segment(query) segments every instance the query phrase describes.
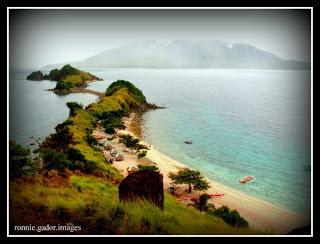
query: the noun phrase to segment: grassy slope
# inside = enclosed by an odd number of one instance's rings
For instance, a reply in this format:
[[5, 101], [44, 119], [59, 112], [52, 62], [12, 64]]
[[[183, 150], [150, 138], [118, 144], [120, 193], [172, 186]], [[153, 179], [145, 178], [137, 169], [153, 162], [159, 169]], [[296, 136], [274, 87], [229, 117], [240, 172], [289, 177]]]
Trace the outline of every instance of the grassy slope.
[[72, 75], [68, 75], [61, 81], [59, 82], [66, 82], [71, 83], [72, 87], [77, 87], [85, 81], [89, 81], [94, 80], [94, 78], [91, 74], [85, 73], [87, 72], [81, 71], [79, 69], [79, 74]]
[[93, 129], [96, 121], [94, 114], [106, 111], [112, 111], [120, 109], [129, 109], [140, 104], [133, 98], [126, 88], [122, 88], [110, 96], [104, 97], [101, 101], [92, 104], [86, 109], [77, 109], [75, 116], [68, 118], [73, 121], [73, 125], [68, 125], [68, 129], [73, 134], [74, 147], [80, 150], [88, 160], [94, 160], [98, 165], [99, 171], [104, 172], [106, 177], [97, 176], [74, 172], [67, 173], [68, 177], [55, 176], [47, 179], [41, 176], [17, 179], [10, 184], [11, 223], [18, 224], [64, 223], [71, 222], [76, 225], [80, 225], [87, 230], [81, 233], [92, 234], [213, 234], [255, 234], [253, 230], [232, 228], [216, 217], [207, 215], [179, 203], [171, 196], [166, 194], [164, 212], [148, 203], [119, 203], [118, 196], [118, 186], [116, 182], [123, 178], [118, 171], [106, 162], [101, 152], [91, 148], [84, 138], [87, 130]]
[[[62, 186], [46, 186], [41, 180], [29, 182], [25, 181], [11, 183], [10, 187], [12, 191], [11, 197], [14, 201], [11, 217], [27, 208], [33, 209], [38, 213], [45, 212], [45, 220], [40, 217], [30, 219], [30, 215], [21, 214], [16, 215], [16, 222], [20, 223], [24, 221], [29, 224], [40, 224], [42, 221], [50, 224], [55, 223], [63, 224], [67, 222], [71, 222], [76, 225], [80, 225], [90, 233], [117, 234], [250, 234], [255, 233], [247, 229], [241, 229], [233, 228], [225, 224], [221, 219], [208, 215], [202, 213], [177, 202], [175, 198], [169, 195], [165, 194], [165, 200], [164, 211], [145, 202], [129, 203], [119, 203], [118, 196], [118, 187], [106, 179], [87, 175], [73, 175], [67, 180], [67, 184]], [[23, 183], [23, 191], [21, 191], [21, 185]], [[84, 230], [83, 234], [88, 233]], [[60, 214], [56, 213], [60, 210]]]

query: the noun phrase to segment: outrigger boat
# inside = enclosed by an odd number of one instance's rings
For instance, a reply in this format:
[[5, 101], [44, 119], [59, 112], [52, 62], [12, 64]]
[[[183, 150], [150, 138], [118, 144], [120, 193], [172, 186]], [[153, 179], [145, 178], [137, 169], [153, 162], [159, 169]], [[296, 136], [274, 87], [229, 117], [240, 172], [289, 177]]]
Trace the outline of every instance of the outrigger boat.
[[[186, 195], [188, 196], [178, 199], [181, 200], [189, 200], [193, 201], [199, 199], [200, 195]], [[224, 193], [214, 193], [212, 194], [207, 194], [211, 197], [218, 197], [223, 196], [226, 194]]]
[[211, 194], [207, 194], [212, 197], [218, 197], [223, 196], [226, 194], [224, 193], [215, 193]]
[[253, 176], [246, 176], [242, 178], [241, 178], [237, 181], [239, 181], [239, 183], [243, 184], [254, 181], [255, 179], [255, 177]]

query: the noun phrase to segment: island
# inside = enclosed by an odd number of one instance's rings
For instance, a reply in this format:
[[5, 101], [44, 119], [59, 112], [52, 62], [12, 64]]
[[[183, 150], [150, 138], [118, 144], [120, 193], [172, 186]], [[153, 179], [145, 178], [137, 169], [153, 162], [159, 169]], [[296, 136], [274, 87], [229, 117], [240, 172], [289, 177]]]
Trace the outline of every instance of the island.
[[73, 67], [68, 64], [59, 69], [52, 69], [48, 74], [44, 74], [40, 71], [36, 71], [27, 76], [27, 80], [37, 80], [35, 81], [48, 80], [57, 81], [56, 87], [53, 89], [55, 93], [60, 94], [67, 94], [73, 90], [70, 89], [77, 88], [85, 88], [88, 82], [95, 81], [99, 81], [103, 79], [97, 77], [93, 75], [88, 72], [83, 71]]
[[[45, 139], [38, 150], [38, 157], [34, 158], [30, 157], [30, 151], [15, 143], [10, 141], [10, 233], [15, 234], [20, 233], [34, 234], [30, 229], [17, 230], [15, 226], [65, 226], [57, 230], [40, 229], [40, 234], [156, 234], [160, 235], [167, 234], [258, 234], [262, 232], [251, 228], [236, 210], [231, 211], [225, 206], [215, 209], [213, 205], [207, 203], [211, 194], [203, 194], [199, 197], [195, 196], [186, 202], [182, 202], [172, 191], [168, 192], [168, 174], [158, 161], [150, 161], [145, 156], [151, 151], [150, 146], [137, 138], [127, 128], [131, 115], [137, 112], [143, 113], [152, 109], [157, 109], [156, 105], [148, 103], [142, 91], [129, 81], [119, 80], [112, 83], [106, 90], [105, 94], [99, 100], [85, 107], [75, 101], [66, 103], [70, 110], [68, 118], [62, 123], [56, 126], [56, 132]], [[188, 197], [189, 192], [208, 188], [208, 183], [198, 171], [184, 169], [184, 171], [175, 172], [169, 175], [178, 184], [185, 183], [189, 185], [184, 195]], [[147, 191], [155, 197], [154, 191], [161, 191], [161, 201], [158, 205], [148, 201], [149, 196], [135, 201], [124, 201], [128, 195], [132, 197], [132, 190], [136, 189], [141, 192]], [[150, 183], [155, 184], [156, 188], [152, 188]]]

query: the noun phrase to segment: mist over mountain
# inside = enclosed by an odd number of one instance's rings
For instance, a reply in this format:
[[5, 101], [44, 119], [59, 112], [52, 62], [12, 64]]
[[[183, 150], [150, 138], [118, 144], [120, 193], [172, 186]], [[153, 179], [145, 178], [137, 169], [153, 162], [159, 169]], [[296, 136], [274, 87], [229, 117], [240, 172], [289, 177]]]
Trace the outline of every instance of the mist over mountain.
[[[137, 42], [104, 51], [81, 61], [73, 62], [67, 62], [76, 67], [113, 68], [205, 68], [223, 68], [246, 69], [310, 69], [310, 63], [292, 60], [285, 60], [271, 53], [261, 50], [250, 44], [238, 43], [233, 44], [215, 40], [176, 40], [172, 41], [151, 41]], [[47, 69], [59, 67], [67, 63], [60, 64], [50, 65], [43, 67]]]

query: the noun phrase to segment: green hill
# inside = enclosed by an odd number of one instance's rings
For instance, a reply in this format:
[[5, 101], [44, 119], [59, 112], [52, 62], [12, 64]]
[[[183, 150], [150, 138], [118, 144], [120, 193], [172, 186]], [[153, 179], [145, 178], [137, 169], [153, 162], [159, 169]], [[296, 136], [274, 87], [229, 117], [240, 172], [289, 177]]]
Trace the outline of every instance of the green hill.
[[33, 72], [29, 75], [27, 77], [28, 80], [46, 80], [44, 79], [50, 80], [57, 81], [56, 87], [53, 89], [58, 93], [68, 93], [71, 88], [80, 87], [86, 87], [86, 83], [90, 81], [98, 80], [102, 80], [101, 79], [89, 73], [75, 68], [68, 64], [59, 69], [54, 69], [50, 71], [48, 75], [43, 75], [41, 71]]

